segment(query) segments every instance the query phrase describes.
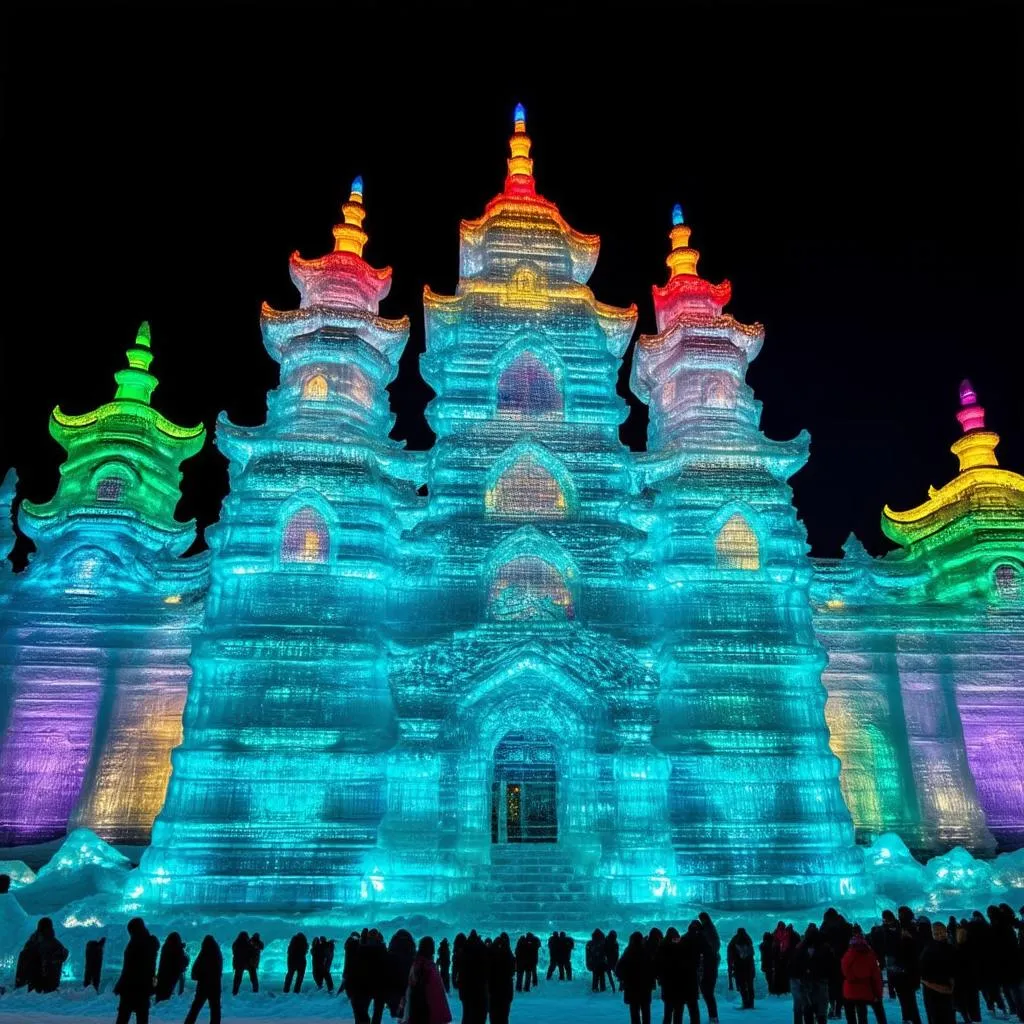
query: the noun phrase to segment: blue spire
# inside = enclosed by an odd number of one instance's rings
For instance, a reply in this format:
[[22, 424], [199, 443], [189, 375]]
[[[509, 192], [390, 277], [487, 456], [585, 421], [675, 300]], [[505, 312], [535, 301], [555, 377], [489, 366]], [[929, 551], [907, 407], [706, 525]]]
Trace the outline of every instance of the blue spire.
[[526, 118], [526, 113], [525, 106], [521, 103], [517, 103], [515, 107], [514, 116], [514, 121], [517, 123], [521, 123], [525, 124]]
[[684, 224], [684, 216], [681, 204], [677, 203], [673, 206], [672, 213], [672, 226], [679, 226]]
[[352, 182], [351, 192], [357, 194], [361, 197], [363, 194], [363, 180], [361, 175], [357, 175]]

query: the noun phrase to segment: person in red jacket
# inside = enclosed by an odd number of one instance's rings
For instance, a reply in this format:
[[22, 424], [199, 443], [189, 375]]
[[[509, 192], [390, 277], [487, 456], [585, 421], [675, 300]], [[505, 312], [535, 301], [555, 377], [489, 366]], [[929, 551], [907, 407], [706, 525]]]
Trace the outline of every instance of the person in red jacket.
[[883, 992], [881, 974], [877, 956], [859, 929], [855, 928], [848, 949], [842, 958], [841, 964], [843, 977], [843, 996], [848, 1024], [867, 1024], [867, 1011], [869, 1006], [877, 1004], [881, 1001]]

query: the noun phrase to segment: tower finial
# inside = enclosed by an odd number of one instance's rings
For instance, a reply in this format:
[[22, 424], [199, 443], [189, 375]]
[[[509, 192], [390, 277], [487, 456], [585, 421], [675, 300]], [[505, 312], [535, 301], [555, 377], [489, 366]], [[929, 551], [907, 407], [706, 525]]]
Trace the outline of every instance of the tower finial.
[[959, 397], [961, 408], [956, 414], [965, 434], [974, 430], [985, 430], [985, 409], [978, 404], [977, 394], [969, 379], [964, 379], [961, 383], [959, 389]]
[[526, 111], [522, 103], [516, 103], [514, 115], [514, 132], [510, 140], [510, 157], [507, 162], [508, 170], [505, 185], [505, 194], [536, 195], [533, 173], [533, 163], [530, 157], [531, 140], [526, 133]]
[[978, 403], [976, 390], [968, 379], [964, 379], [959, 386], [959, 397], [961, 408], [955, 413], [964, 433], [951, 447], [951, 451], [958, 457], [961, 472], [983, 467], [998, 467], [998, 461], [995, 451], [1000, 439], [998, 434], [985, 429], [985, 409]]
[[362, 227], [366, 212], [363, 203], [363, 180], [361, 175], [357, 175], [352, 182], [348, 201], [342, 205], [343, 223], [335, 226], [333, 232], [335, 239], [335, 252], [348, 252], [361, 257], [368, 237]]
[[148, 321], [143, 321], [137, 330], [134, 346], [126, 352], [128, 367], [114, 373], [117, 386], [115, 400], [126, 400], [150, 403], [152, 393], [159, 381], [148, 371], [154, 357], [151, 348], [151, 329]]
[[670, 280], [680, 275], [697, 276], [697, 263], [700, 255], [697, 250], [689, 248], [689, 241], [691, 230], [685, 223], [681, 204], [675, 203], [672, 212], [672, 227], [669, 235], [671, 242], [671, 250], [665, 262], [670, 270]]

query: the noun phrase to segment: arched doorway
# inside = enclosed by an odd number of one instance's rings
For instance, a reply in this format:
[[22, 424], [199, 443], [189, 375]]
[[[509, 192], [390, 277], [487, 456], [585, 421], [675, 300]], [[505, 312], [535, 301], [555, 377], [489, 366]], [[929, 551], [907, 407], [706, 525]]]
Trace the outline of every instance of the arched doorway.
[[538, 731], [507, 733], [495, 748], [491, 806], [491, 843], [556, 843], [558, 838], [557, 809], [557, 776], [555, 750], [547, 735]]

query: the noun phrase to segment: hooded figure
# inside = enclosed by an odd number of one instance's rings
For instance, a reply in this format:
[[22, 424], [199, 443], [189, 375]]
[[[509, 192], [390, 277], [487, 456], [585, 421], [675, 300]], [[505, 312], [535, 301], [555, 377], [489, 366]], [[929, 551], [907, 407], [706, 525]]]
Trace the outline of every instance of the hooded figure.
[[127, 1024], [131, 1016], [135, 1015], [137, 1024], [147, 1024], [149, 1018], [150, 998], [154, 990], [154, 981], [157, 971], [157, 957], [159, 949], [159, 941], [149, 933], [142, 919], [136, 916], [127, 923], [127, 930], [130, 937], [124, 951], [122, 972], [112, 991], [120, 997], [117, 1024]]
[[171, 932], [165, 940], [160, 953], [155, 989], [155, 1001], [160, 1002], [169, 999], [177, 986], [179, 994], [184, 993], [185, 973], [189, 964], [189, 958], [179, 933]]
[[433, 959], [434, 953], [434, 940], [428, 936], [421, 939], [410, 970], [400, 1020], [404, 1024], [450, 1024], [452, 1017], [441, 978]]
[[735, 980], [736, 986], [741, 998], [741, 1006], [745, 1009], [752, 1009], [754, 1005], [754, 991], [755, 969], [754, 948], [752, 940], [744, 928], [738, 928], [735, 936], [731, 939], [727, 948], [727, 964], [730, 977]]
[[30, 991], [49, 992], [55, 991], [59, 987], [62, 967], [68, 956], [68, 951], [56, 937], [52, 921], [48, 916], [39, 920], [36, 930], [28, 939], [19, 956], [16, 969], [16, 987], [26, 983]]
[[619, 959], [616, 969], [616, 974], [619, 979], [624, 1002], [630, 1006], [630, 1020], [636, 1024], [650, 1024], [650, 1012], [652, 993], [657, 978], [655, 968], [648, 947], [641, 932], [633, 932], [630, 937], [626, 950]]
[[196, 993], [184, 1024], [194, 1024], [205, 1002], [209, 1004], [210, 1024], [221, 1024], [221, 988], [223, 968], [223, 957], [219, 946], [212, 935], [206, 935], [203, 940], [200, 951], [192, 967], [191, 976], [196, 983]]
[[847, 1007], [847, 1019], [850, 1024], [867, 1024], [867, 1006], [877, 1004], [882, 998], [882, 984], [880, 967], [875, 952], [862, 934], [854, 934], [851, 939], [848, 948], [841, 961], [843, 980], [842, 998]]

